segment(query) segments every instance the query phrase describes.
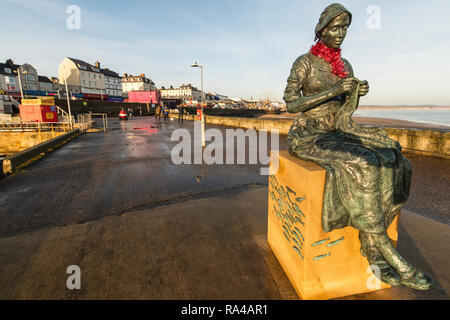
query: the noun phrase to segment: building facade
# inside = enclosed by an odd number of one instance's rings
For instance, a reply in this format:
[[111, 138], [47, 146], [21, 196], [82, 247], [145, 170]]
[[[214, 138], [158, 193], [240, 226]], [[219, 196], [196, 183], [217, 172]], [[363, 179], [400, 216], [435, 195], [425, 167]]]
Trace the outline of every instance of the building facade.
[[20, 65], [15, 64], [10, 58], [4, 63], [0, 63], [0, 88], [4, 93], [12, 96], [17, 98], [21, 96], [21, 89], [25, 95], [30, 94], [30, 92], [37, 92], [42, 89], [40, 89], [40, 84], [37, 71], [33, 66], [27, 63]]
[[11, 95], [15, 97], [20, 97], [20, 88], [18, 80], [17, 71], [20, 66], [13, 63], [12, 59], [8, 59], [5, 63], [0, 63], [0, 89], [6, 94]]
[[17, 68], [20, 73], [20, 79], [22, 82], [22, 89], [26, 91], [39, 91], [40, 89], [38, 75], [37, 71], [34, 67], [27, 63], [26, 63]]
[[149, 78], [145, 77], [145, 74], [141, 74], [138, 76], [129, 75], [125, 72], [122, 78], [122, 90], [124, 95], [128, 95], [128, 92], [137, 91], [151, 91], [155, 90], [155, 85], [153, 81]]
[[42, 76], [38, 76], [39, 86], [41, 91], [57, 91], [53, 89], [55, 88], [54, 87], [52, 82], [48, 77]]
[[100, 69], [104, 77], [105, 83], [105, 91], [108, 96], [115, 97], [122, 97], [123, 93], [122, 92], [122, 79], [119, 75], [119, 74], [107, 68], [103, 69]]
[[173, 86], [169, 86], [171, 87], [166, 89], [167, 88], [162, 87], [160, 90], [162, 99], [180, 99], [184, 102], [195, 101], [200, 101], [202, 96], [201, 91], [194, 87], [190, 84], [186, 85], [182, 84], [179, 88], [173, 88]]
[[60, 64], [58, 72], [59, 84], [65, 84], [65, 79], [67, 79], [67, 84], [71, 93], [78, 93], [85, 94], [85, 96], [102, 97], [105, 93], [105, 83], [103, 74], [101, 72], [100, 68], [85, 62], [81, 60], [67, 57], [66, 56]]

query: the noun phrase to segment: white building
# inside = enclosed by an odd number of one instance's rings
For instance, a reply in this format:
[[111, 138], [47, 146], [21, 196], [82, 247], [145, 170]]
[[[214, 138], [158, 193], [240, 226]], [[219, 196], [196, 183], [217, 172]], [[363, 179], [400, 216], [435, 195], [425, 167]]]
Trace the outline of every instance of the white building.
[[69, 89], [72, 93], [79, 93], [100, 96], [105, 94], [105, 84], [104, 77], [100, 70], [99, 63], [97, 67], [78, 59], [65, 57], [59, 66], [58, 73], [59, 83], [64, 85], [66, 76]]
[[129, 92], [134, 91], [152, 91], [156, 89], [154, 82], [149, 78], [145, 77], [145, 74], [141, 74], [138, 76], [129, 75], [125, 72], [122, 78], [122, 90], [124, 95], [125, 95]]
[[162, 87], [160, 90], [162, 99], [180, 99], [184, 102], [188, 102], [189, 100], [194, 101], [200, 101], [202, 96], [201, 91], [191, 85], [192, 84], [184, 85], [184, 84], [178, 88], [173, 88], [173, 86], [169, 86], [171, 87], [166, 89], [167, 88]]
[[102, 74], [104, 75], [105, 85], [105, 91], [108, 96], [122, 97], [122, 79], [119, 75], [119, 74], [107, 68], [103, 69], [101, 69]]

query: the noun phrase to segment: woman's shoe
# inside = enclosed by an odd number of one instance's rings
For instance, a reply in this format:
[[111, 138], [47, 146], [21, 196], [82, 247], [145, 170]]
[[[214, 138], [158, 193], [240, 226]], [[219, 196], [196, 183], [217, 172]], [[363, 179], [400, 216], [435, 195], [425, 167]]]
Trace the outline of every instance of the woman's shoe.
[[[385, 261], [377, 261], [372, 264], [373, 265], [378, 267], [380, 272], [378, 276], [376, 269], [374, 273], [382, 282], [383, 282], [392, 286], [399, 286], [402, 284], [401, 279], [399, 275], [396, 270], [392, 267]], [[368, 262], [371, 263], [371, 261]]]
[[402, 274], [402, 276], [401, 283], [404, 285], [417, 290], [428, 290], [432, 287], [434, 283], [433, 279], [432, 279], [422, 272], [420, 272], [416, 270], [413, 271], [415, 272], [409, 272], [406, 274]]

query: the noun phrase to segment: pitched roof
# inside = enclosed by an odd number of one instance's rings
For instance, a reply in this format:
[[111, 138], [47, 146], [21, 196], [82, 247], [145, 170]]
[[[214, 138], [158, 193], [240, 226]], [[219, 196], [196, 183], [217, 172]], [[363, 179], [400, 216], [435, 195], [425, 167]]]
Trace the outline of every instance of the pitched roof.
[[[18, 69], [21, 66], [15, 64], [12, 66], [10, 66], [4, 63], [0, 63], [0, 74], [11, 75], [16, 75], [13, 71]], [[5, 71], [5, 68], [9, 68], [11, 71], [10, 73]]]
[[52, 82], [48, 77], [44, 76], [38, 76], [38, 80], [39, 82], [43, 82], [52, 83]]
[[92, 65], [81, 60], [68, 57], [66, 57], [70, 60], [75, 63], [75, 64], [79, 70], [84, 70], [92, 72], [100, 73], [100, 69]]
[[119, 78], [119, 79], [121, 78], [118, 73], [115, 72], [106, 68], [100, 70], [102, 74], [104, 74], [106, 76], [115, 78]]

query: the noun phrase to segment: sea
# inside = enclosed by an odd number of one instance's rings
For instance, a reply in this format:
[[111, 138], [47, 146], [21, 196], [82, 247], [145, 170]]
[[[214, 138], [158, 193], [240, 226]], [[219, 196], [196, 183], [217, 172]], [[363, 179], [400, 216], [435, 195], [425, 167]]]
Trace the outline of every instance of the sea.
[[450, 109], [438, 109], [434, 110], [430, 109], [421, 109], [417, 110], [405, 109], [394, 110], [390, 109], [383, 110], [357, 109], [354, 113], [355, 116], [378, 118], [391, 119], [402, 120], [421, 123], [427, 123], [431, 124], [438, 125], [450, 126]]

